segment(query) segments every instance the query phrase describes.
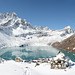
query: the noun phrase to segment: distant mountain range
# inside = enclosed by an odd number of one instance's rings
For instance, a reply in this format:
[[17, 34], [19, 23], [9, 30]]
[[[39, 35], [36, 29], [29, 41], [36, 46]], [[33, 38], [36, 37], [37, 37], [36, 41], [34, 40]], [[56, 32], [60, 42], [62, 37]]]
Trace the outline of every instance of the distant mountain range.
[[75, 34], [75, 29], [71, 29], [71, 28], [72, 27], [68, 26], [63, 29], [59, 30], [51, 30], [51, 29], [47, 27], [43, 28], [42, 26], [36, 27], [38, 26], [33, 26], [24, 19], [20, 18], [19, 19], [16, 13], [9, 13], [1, 14], [0, 12], [0, 48], [3, 47], [9, 47], [18, 46], [22, 47], [23, 46], [47, 46], [51, 45], [56, 42], [60, 42], [74, 34]]

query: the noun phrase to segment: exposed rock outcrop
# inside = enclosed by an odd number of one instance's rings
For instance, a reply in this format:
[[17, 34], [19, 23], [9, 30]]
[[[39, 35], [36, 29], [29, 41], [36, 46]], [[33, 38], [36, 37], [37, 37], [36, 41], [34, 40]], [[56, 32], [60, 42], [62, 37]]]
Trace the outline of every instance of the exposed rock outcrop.
[[15, 60], [15, 62], [23, 62], [23, 61], [20, 57], [16, 57]]
[[68, 60], [65, 59], [65, 55], [61, 52], [60, 52], [54, 57], [53, 57], [50, 63], [51, 63], [51, 69], [66, 69], [68, 66], [68, 62], [69, 64]]
[[61, 42], [56, 42], [52, 44], [53, 47], [65, 50], [72, 52], [75, 52], [75, 34], [73, 34], [73, 35], [66, 39]]

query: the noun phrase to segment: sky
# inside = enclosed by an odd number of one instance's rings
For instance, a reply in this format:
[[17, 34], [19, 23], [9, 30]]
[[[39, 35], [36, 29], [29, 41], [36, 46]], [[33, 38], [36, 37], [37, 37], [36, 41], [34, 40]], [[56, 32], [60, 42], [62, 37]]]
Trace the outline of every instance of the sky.
[[14, 12], [16, 13], [19, 18], [21, 18], [25, 19], [29, 22], [34, 26], [37, 25], [37, 26], [48, 27], [51, 29], [58, 30], [58, 29], [62, 29], [67, 26], [71, 26], [72, 29], [75, 29], [75, 0], [0, 0], [0, 13], [4, 13], [3, 14], [7, 12], [11, 13]]

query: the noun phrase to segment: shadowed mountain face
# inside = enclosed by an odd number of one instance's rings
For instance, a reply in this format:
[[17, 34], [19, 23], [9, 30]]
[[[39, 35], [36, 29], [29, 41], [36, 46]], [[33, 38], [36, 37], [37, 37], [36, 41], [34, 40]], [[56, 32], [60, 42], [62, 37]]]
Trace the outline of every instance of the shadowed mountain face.
[[52, 44], [52, 46], [60, 49], [66, 50], [71, 52], [75, 52], [75, 34], [73, 34], [73, 35], [66, 39], [61, 42], [56, 42]]

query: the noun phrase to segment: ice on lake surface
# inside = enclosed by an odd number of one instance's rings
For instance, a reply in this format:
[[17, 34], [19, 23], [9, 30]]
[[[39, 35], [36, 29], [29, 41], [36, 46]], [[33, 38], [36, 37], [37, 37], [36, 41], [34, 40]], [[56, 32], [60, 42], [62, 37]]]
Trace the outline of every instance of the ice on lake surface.
[[28, 46], [24, 47], [12, 47], [0, 49], [0, 57], [5, 59], [8, 60], [13, 59], [14, 61], [15, 57], [20, 57], [25, 60], [32, 60], [40, 58], [48, 58], [49, 56], [54, 57], [59, 51], [63, 52], [66, 56], [66, 57], [72, 59], [70, 60], [75, 61], [75, 53], [69, 52], [62, 50], [54, 48], [50, 46], [39, 46], [41, 47], [37, 46], [38, 47], [34, 46]]

